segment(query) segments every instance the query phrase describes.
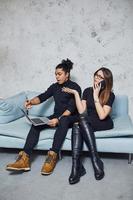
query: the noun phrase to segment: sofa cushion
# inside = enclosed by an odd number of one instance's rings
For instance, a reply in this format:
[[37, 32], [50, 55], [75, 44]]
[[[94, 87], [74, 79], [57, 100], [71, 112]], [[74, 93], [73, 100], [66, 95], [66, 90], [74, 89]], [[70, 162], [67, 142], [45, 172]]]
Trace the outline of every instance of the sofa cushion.
[[17, 138], [26, 139], [26, 138], [31, 126], [27, 121], [26, 117], [22, 117], [9, 123], [4, 124], [0, 124], [0, 135], [10, 137]]
[[[0, 135], [10, 137], [23, 139], [25, 140], [31, 127], [31, 126], [30, 122], [25, 118], [27, 117], [24, 117], [20, 118], [16, 120], [6, 124], [0, 124]], [[40, 135], [39, 140], [42, 140], [53, 139], [54, 134], [56, 129], [54, 128], [52, 128], [48, 129], [50, 128], [42, 130]], [[32, 117], [36, 117], [34, 116], [29, 116]]]
[[0, 123], [8, 123], [17, 119], [24, 116], [24, 113], [20, 110], [19, 106], [20, 107], [23, 109], [24, 109], [24, 103], [26, 100], [26, 96], [25, 92], [22, 92], [18, 94], [9, 98], [5, 99], [0, 99]]
[[[123, 117], [116, 118], [114, 121], [114, 128], [110, 130], [103, 131], [99, 131], [95, 132], [96, 139], [97, 138], [109, 138], [131, 136], [133, 136], [133, 126], [129, 117], [130, 116], [124, 116], [126, 117], [121, 118]], [[0, 135], [17, 138], [26, 139], [26, 138], [31, 126], [27, 120], [26, 117], [23, 117], [19, 119], [6, 124], [0, 124]], [[55, 128], [52, 128], [48, 129], [42, 130], [39, 138], [39, 141], [51, 139], [53, 139], [54, 134], [56, 129]], [[69, 129], [67, 134], [66, 139], [71, 140], [71, 129]], [[32, 117], [36, 117], [34, 116], [29, 116]]]
[[[32, 108], [28, 110], [29, 115], [42, 116], [49, 116], [53, 114], [54, 107], [54, 103], [53, 98], [51, 98], [46, 101], [38, 105], [36, 105], [32, 106]], [[26, 95], [29, 100], [39, 95], [41, 92], [29, 91], [28, 92], [27, 90]]]
[[115, 98], [112, 108], [111, 116], [112, 118], [113, 119], [120, 116], [127, 115], [128, 113], [128, 97], [125, 95], [116, 95]]
[[114, 119], [113, 118], [114, 124], [114, 128], [109, 130], [103, 131], [99, 131], [95, 132], [96, 139], [97, 138], [105, 138], [118, 137], [133, 136], [133, 125], [131, 120], [129, 116], [127, 115], [119, 117], [118, 117]]

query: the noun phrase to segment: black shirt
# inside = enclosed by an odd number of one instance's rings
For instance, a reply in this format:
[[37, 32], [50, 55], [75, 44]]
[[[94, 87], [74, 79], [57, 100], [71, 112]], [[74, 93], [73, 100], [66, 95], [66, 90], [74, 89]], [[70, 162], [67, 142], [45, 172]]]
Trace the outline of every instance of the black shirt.
[[62, 84], [58, 84], [57, 82], [53, 84], [43, 93], [38, 96], [38, 99], [39, 97], [41, 103], [45, 101], [49, 98], [53, 96], [55, 103], [54, 112], [54, 116], [58, 118], [58, 117], [62, 115], [65, 110], [69, 110], [72, 114], [77, 114], [77, 111], [74, 96], [73, 94], [66, 93], [62, 91], [62, 88], [65, 87], [69, 87], [69, 88], [77, 90], [80, 96], [81, 96], [81, 90], [80, 86], [76, 83], [70, 80], [69, 80]]
[[[88, 119], [92, 126], [93, 126], [94, 130], [107, 130], [113, 128], [113, 122], [110, 116], [108, 115], [104, 120], [100, 120], [97, 112], [96, 109], [93, 96], [93, 88], [91, 87], [89, 88], [87, 88], [84, 90], [82, 99], [85, 100], [86, 100], [87, 108]], [[112, 93], [111, 91], [110, 96], [107, 103], [105, 104], [107, 105], [111, 107], [112, 107], [113, 101], [114, 103], [115, 96], [113, 92]]]

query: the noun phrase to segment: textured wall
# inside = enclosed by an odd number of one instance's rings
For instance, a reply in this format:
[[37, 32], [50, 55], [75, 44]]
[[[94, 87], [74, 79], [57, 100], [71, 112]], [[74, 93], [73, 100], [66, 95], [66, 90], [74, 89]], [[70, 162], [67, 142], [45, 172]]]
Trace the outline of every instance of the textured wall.
[[75, 64], [72, 73], [72, 78], [80, 83], [81, 87], [84, 88], [92, 84], [92, 75], [95, 70], [103, 65], [110, 68], [114, 75], [114, 90], [116, 93], [127, 94], [130, 100], [130, 114], [133, 115], [133, 80], [132, 82], [133, 73], [133, 0], [20, 0], [0, 0], [0, 96], [6, 97], [24, 90], [37, 90], [42, 91], [48, 87], [55, 80], [54, 73], [55, 66], [64, 58], [70, 58]]

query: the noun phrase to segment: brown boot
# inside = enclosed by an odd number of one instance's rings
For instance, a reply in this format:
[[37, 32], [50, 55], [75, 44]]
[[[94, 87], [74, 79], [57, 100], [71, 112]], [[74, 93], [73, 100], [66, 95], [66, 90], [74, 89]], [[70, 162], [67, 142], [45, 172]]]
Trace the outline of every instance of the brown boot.
[[57, 161], [58, 158], [57, 153], [56, 153], [53, 151], [48, 151], [48, 154], [44, 164], [43, 165], [41, 170], [41, 174], [44, 175], [48, 175], [52, 173], [56, 165]]
[[30, 162], [28, 154], [27, 155], [24, 151], [20, 151], [17, 159], [14, 163], [8, 164], [6, 168], [8, 170], [19, 171], [23, 170], [21, 171], [29, 171], [30, 169]]

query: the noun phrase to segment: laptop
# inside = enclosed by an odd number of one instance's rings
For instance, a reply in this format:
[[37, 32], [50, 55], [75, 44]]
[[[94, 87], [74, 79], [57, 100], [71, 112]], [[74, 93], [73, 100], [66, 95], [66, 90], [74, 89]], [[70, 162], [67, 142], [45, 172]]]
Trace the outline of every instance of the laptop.
[[25, 116], [28, 120], [28, 121], [34, 125], [34, 126], [38, 126], [48, 124], [49, 120], [47, 117], [42, 117], [30, 118], [27, 113], [28, 112], [26, 112], [21, 108], [20, 108], [22, 112], [23, 112]]

